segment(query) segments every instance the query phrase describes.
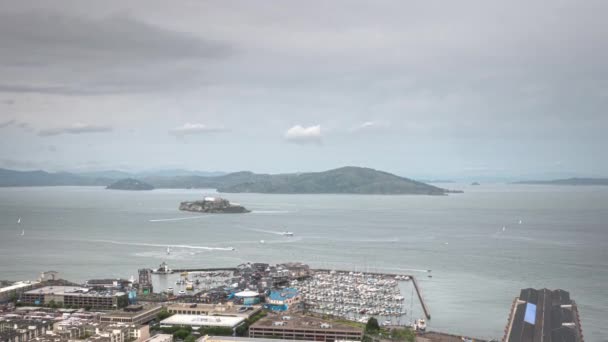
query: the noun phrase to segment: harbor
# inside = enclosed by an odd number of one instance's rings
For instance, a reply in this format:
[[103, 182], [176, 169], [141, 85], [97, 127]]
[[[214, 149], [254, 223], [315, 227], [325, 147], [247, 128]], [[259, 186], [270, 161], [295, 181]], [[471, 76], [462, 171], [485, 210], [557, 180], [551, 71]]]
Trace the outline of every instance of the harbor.
[[[312, 269], [302, 263], [292, 263], [272, 265], [261, 263], [248, 263], [232, 267], [196, 268], [181, 268], [171, 269], [164, 263], [152, 272], [156, 279], [156, 292], [178, 301], [192, 301], [208, 303], [219, 302], [234, 298], [235, 293], [246, 291], [255, 293], [262, 297], [266, 296], [274, 289], [295, 289], [298, 294], [298, 308], [303, 311], [363, 323], [374, 316], [384, 326], [410, 326], [424, 318], [429, 320], [431, 316], [430, 310], [425, 301], [415, 276], [410, 274], [380, 273], [325, 269]], [[421, 308], [417, 313], [413, 310], [414, 306]]]

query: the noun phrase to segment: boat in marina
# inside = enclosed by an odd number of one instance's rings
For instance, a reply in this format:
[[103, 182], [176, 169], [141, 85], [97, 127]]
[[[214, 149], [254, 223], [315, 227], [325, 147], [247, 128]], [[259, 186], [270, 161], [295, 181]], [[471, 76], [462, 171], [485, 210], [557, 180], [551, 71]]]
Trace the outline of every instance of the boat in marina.
[[156, 274], [172, 274], [173, 272], [165, 262], [162, 262], [157, 269], [153, 270], [153, 273]]

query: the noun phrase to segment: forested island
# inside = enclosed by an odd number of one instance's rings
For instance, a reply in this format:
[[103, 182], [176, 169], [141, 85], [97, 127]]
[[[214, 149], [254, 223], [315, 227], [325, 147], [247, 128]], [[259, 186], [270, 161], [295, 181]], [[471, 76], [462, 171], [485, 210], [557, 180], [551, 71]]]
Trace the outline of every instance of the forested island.
[[107, 189], [116, 190], [127, 190], [136, 191], [153, 190], [154, 186], [145, 182], [130, 178], [122, 179], [111, 184], [107, 186]]

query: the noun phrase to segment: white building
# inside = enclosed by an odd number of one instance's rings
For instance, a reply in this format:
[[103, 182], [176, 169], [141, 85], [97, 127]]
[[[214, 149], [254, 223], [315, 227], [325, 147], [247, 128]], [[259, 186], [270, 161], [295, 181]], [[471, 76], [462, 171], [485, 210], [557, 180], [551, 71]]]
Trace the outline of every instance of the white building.
[[243, 317], [211, 316], [199, 315], [194, 315], [176, 314], [160, 322], [160, 327], [187, 326], [191, 326], [194, 330], [203, 327], [221, 327], [234, 328], [242, 323], [246, 319]]

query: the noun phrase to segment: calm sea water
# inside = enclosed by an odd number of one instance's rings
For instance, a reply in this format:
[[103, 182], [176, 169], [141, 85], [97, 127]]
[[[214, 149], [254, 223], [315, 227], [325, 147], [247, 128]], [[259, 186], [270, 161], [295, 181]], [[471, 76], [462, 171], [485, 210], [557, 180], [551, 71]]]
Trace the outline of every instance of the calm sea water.
[[[466, 193], [440, 197], [423, 196], [301, 195], [225, 194], [227, 198], [254, 210], [250, 215], [206, 215], [178, 212], [179, 201], [199, 199], [213, 190], [156, 190], [149, 192], [125, 192], [93, 187], [0, 188], [0, 279], [36, 279], [41, 271], [57, 270], [62, 278], [78, 281], [99, 277], [129, 277], [142, 267], [154, 267], [166, 260], [171, 267], [233, 266], [246, 261], [270, 262], [301, 261], [315, 266], [364, 271], [386, 271], [410, 273], [418, 276], [432, 314], [431, 329], [488, 338], [502, 336], [511, 303], [522, 287], [564, 288], [578, 302], [586, 341], [608, 341], [608, 187], [567, 187], [499, 185], [473, 187], [450, 184], [452, 188], [463, 188]], [[286, 230], [293, 231], [296, 235], [290, 239], [276, 233]], [[172, 255], [165, 254], [166, 245], [174, 245]], [[426, 269], [431, 269], [433, 277], [427, 278]]]

